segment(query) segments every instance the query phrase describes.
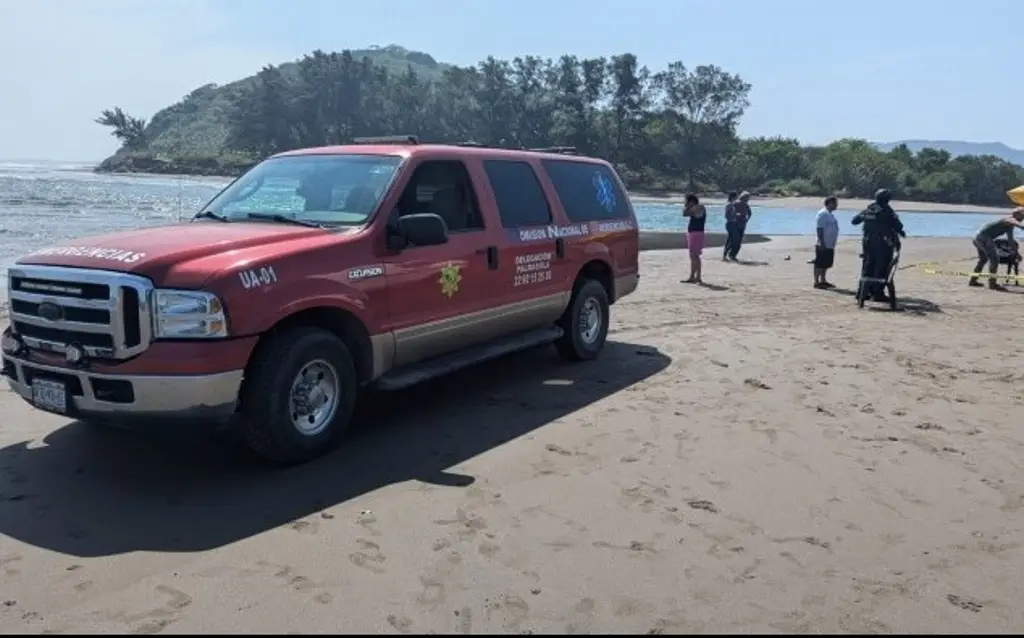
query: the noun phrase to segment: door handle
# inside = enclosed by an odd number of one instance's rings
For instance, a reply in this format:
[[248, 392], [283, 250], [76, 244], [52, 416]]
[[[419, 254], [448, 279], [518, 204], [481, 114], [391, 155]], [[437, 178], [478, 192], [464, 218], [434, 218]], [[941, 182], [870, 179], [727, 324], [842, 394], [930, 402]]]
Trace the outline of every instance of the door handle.
[[561, 259], [565, 257], [565, 242], [563, 238], [557, 238], [555, 242], [556, 244], [556, 256]]
[[477, 250], [477, 254], [483, 254], [487, 255], [488, 267], [491, 270], [497, 270], [499, 265], [499, 254], [497, 246], [491, 246]]

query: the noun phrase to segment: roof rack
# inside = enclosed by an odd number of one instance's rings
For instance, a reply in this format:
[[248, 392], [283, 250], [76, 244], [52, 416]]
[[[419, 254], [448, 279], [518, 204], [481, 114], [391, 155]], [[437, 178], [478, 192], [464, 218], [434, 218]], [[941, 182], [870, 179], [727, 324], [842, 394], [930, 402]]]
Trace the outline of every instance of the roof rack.
[[576, 148], [571, 146], [553, 146], [555, 147], [550, 147], [528, 148], [527, 150], [532, 152], [547, 153], [574, 155], [578, 154]]
[[417, 135], [397, 135], [395, 136], [363, 137], [353, 138], [353, 144], [367, 144], [371, 145], [382, 144], [401, 144], [416, 145], [421, 144]]
[[491, 148], [501, 150], [523, 150], [531, 152], [547, 153], [571, 155], [578, 155], [577, 147], [569, 146], [559, 146], [530, 148], [495, 146], [483, 143], [471, 141], [453, 143], [452, 146], [468, 148]]

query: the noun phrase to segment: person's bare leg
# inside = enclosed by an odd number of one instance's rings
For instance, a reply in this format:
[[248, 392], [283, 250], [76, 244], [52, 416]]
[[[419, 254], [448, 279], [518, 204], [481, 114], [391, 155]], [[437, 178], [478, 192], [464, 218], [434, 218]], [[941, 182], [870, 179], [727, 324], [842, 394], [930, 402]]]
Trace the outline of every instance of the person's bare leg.
[[699, 284], [703, 283], [702, 278], [702, 260], [699, 256], [694, 259], [694, 270], [696, 274], [695, 278], [695, 282]]
[[690, 255], [690, 274], [687, 280], [685, 280], [685, 283], [694, 283], [696, 280], [696, 275], [697, 269], [696, 264], [695, 266], [696, 261], [693, 255]]

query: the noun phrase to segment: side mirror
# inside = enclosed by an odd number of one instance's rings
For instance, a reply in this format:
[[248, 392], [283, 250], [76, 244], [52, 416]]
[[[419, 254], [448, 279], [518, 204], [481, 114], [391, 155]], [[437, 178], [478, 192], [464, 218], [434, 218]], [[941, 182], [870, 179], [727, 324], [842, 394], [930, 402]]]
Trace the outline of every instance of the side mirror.
[[442, 245], [448, 242], [448, 227], [442, 218], [435, 214], [426, 213], [424, 214], [415, 214], [399, 217], [393, 226], [393, 234], [397, 235], [409, 245], [422, 246]]

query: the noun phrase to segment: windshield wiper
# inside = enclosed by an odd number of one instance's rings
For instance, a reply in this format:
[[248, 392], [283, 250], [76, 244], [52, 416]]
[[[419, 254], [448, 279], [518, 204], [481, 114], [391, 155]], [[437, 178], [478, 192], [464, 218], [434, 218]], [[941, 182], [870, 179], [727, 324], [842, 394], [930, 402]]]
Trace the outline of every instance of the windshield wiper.
[[249, 219], [265, 220], [317, 228], [325, 228], [323, 224], [298, 219], [279, 214], [250, 213], [245, 216]]
[[223, 216], [208, 210], [200, 212], [193, 216], [193, 220], [206, 218], [215, 220], [223, 222], [229, 222], [230, 220]]

